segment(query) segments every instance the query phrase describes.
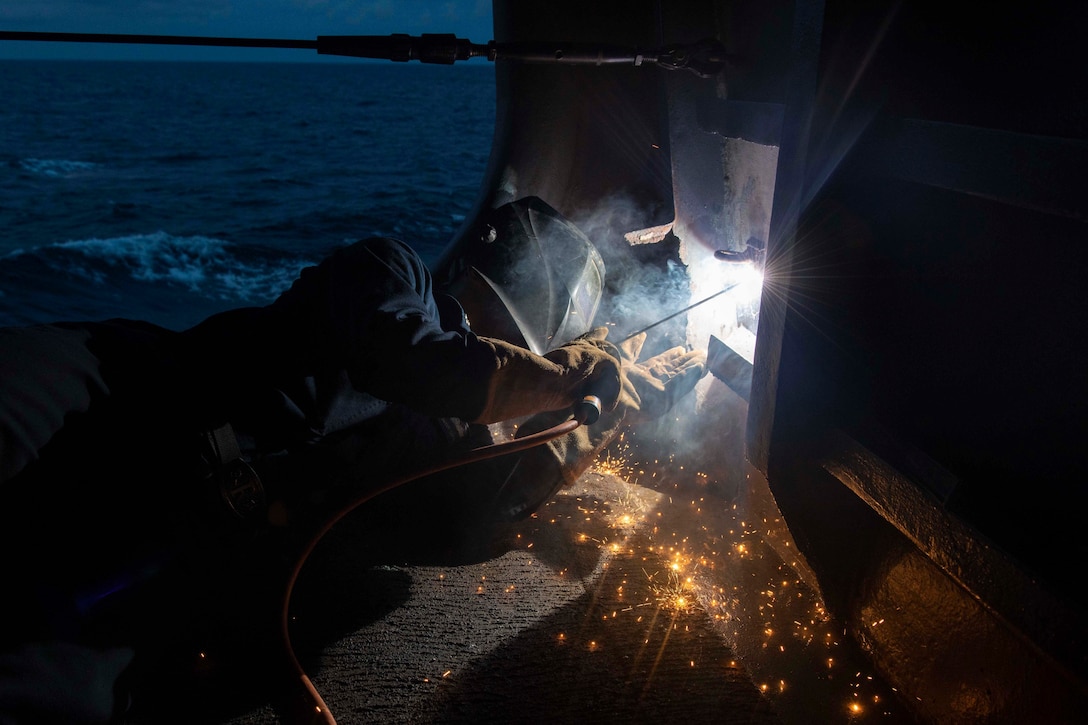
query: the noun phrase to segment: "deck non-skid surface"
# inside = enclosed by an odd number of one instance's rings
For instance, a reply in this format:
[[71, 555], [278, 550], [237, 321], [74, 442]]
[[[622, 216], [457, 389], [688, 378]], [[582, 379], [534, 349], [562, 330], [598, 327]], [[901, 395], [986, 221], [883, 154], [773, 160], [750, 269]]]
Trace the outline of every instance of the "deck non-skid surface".
[[[800, 697], [804, 711], [825, 713], [825, 722], [853, 721], [848, 706], [870, 699], [868, 679], [836, 648], [838, 639], [802, 585], [769, 551], [759, 551], [760, 528], [735, 519], [723, 501], [680, 496], [629, 483], [611, 474], [592, 472], [544, 506], [535, 516], [502, 532], [501, 554], [470, 563], [449, 565], [360, 562], [358, 552], [377, 546], [373, 526], [346, 519], [323, 539], [304, 569], [292, 601], [292, 640], [298, 657], [338, 723], [670, 723], [796, 723]], [[271, 647], [254, 655], [259, 664], [190, 697], [218, 699], [205, 722], [244, 725], [287, 723], [277, 703], [291, 688], [271, 681], [276, 655]], [[768, 668], [768, 653], [781, 659]]]
[[369, 570], [346, 586], [361, 584], [371, 607], [388, 613], [324, 649], [310, 675], [339, 722], [682, 722], [777, 723], [771, 708], [726, 645], [711, 614], [703, 609], [672, 568], [672, 551], [652, 556], [634, 540], [640, 536], [637, 515], [619, 512], [602, 499], [600, 491], [566, 492], [511, 534], [516, 548], [494, 560], [460, 567], [381, 567]]

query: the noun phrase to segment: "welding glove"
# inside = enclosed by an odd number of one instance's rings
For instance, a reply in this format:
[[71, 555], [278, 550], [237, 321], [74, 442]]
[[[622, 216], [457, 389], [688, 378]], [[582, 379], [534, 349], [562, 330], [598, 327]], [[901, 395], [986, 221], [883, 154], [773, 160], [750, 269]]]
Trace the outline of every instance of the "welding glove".
[[[570, 433], [526, 451], [507, 483], [510, 493], [505, 515], [514, 519], [526, 517], [552, 497], [560, 487], [572, 485], [593, 463], [598, 454], [611, 443], [628, 427], [664, 415], [681, 398], [693, 389], [706, 371], [706, 354], [700, 351], [689, 351], [679, 346], [637, 363], [647, 335], [643, 333], [622, 342], [618, 349], [621, 361], [621, 388], [616, 406], [602, 414], [596, 424], [580, 426]], [[519, 428], [518, 437], [541, 431], [560, 423], [569, 416], [558, 411], [534, 415]]]
[[604, 410], [610, 411], [616, 407], [621, 387], [619, 350], [606, 340], [607, 328], [599, 327], [542, 356], [495, 338], [479, 338], [493, 347], [498, 368], [491, 374], [487, 387], [487, 397], [482, 412], [471, 422], [490, 423], [509, 420], [546, 411], [568, 411], [586, 394], [596, 395], [602, 400]]
[[622, 388], [618, 405], [625, 406], [624, 423], [628, 425], [659, 417], [669, 411], [679, 399], [691, 391], [706, 371], [706, 355], [702, 352], [678, 346], [665, 351], [640, 363], [636, 363], [646, 338], [646, 332], [627, 340], [621, 347], [621, 358], [623, 363]]

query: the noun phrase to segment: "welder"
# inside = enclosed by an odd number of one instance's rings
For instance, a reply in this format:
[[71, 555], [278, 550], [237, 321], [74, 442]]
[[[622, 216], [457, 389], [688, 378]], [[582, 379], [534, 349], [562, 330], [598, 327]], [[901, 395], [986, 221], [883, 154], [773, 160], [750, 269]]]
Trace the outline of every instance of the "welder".
[[[537, 431], [568, 415], [574, 402], [589, 392], [603, 400], [602, 420], [525, 452], [446, 474], [430, 484], [431, 522], [448, 521], [453, 532], [468, 518], [470, 527], [528, 516], [563, 484], [573, 482], [624, 425], [665, 412], [706, 370], [703, 354], [676, 348], [638, 363], [643, 336], [612, 346], [603, 327], [587, 329], [565, 343], [534, 353], [513, 331], [507, 339], [474, 331], [473, 319], [487, 319], [487, 311], [436, 290], [430, 272], [410, 246], [392, 238], [372, 238], [344, 247], [301, 274], [271, 305], [226, 311], [180, 333], [130, 319], [0, 329], [0, 531], [9, 573], [27, 597], [5, 596], [0, 667], [20, 674], [20, 681], [0, 680], [0, 721], [39, 721], [44, 716], [106, 722], [117, 715], [110, 683], [128, 665], [131, 631], [118, 638], [108, 616], [94, 616], [163, 569], [201, 566], [185, 549], [194, 547], [205, 557], [225, 542], [265, 540], [266, 533], [310, 526], [365, 489], [491, 440], [486, 424], [522, 418], [522, 433]], [[102, 675], [83, 678], [87, 691], [70, 685], [66, 699], [41, 694], [74, 662], [96, 663]], [[472, 264], [464, 272], [489, 280], [487, 272]]]

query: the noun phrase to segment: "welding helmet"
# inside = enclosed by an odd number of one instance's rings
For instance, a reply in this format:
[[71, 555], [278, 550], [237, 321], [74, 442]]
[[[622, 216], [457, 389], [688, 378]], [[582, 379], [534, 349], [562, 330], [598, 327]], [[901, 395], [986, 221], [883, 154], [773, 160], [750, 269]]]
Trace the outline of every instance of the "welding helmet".
[[526, 197], [492, 209], [483, 215], [471, 232], [463, 237], [454, 250], [440, 280], [441, 288], [460, 302], [465, 311], [471, 329], [478, 335], [499, 338], [542, 354], [590, 330], [601, 299], [605, 272], [603, 260], [594, 246], [582, 231], [537, 197]]

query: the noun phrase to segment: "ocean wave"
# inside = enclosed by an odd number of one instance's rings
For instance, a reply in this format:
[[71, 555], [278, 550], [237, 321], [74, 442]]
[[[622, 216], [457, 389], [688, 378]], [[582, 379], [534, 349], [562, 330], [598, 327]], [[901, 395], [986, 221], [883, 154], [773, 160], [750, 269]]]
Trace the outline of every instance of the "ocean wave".
[[154, 233], [131, 235], [104, 239], [96, 238], [58, 243], [26, 251], [13, 252], [5, 257], [6, 262], [14, 261], [18, 256], [31, 254], [56, 271], [99, 284], [109, 284], [118, 274], [135, 282], [174, 285], [207, 298], [248, 303], [265, 302], [287, 288], [302, 268], [314, 261], [286, 256], [282, 253], [240, 246], [223, 240], [202, 236], [177, 236], [160, 231]]
[[[221, 64], [210, 75], [206, 64], [51, 64], [6, 65], [0, 85], [23, 90], [5, 101], [16, 113], [32, 113], [42, 121], [13, 128], [0, 155], [4, 200], [0, 213], [0, 324], [117, 316], [144, 319], [180, 329], [222, 309], [268, 303], [291, 284], [301, 269], [346, 243], [371, 235], [398, 236], [415, 247], [427, 262], [437, 259], [475, 204], [494, 132], [494, 73], [472, 71], [451, 75], [444, 68], [374, 65], [361, 74], [355, 67], [308, 64]], [[433, 113], [435, 108], [458, 109], [454, 116]], [[102, 103], [100, 89], [109, 89], [111, 103]], [[40, 82], [43, 72], [51, 81], [47, 90]], [[174, 104], [164, 114], [163, 98]]]
[[26, 158], [19, 161], [19, 167], [28, 172], [40, 175], [54, 177], [70, 177], [96, 168], [97, 164], [91, 162], [57, 159]]

